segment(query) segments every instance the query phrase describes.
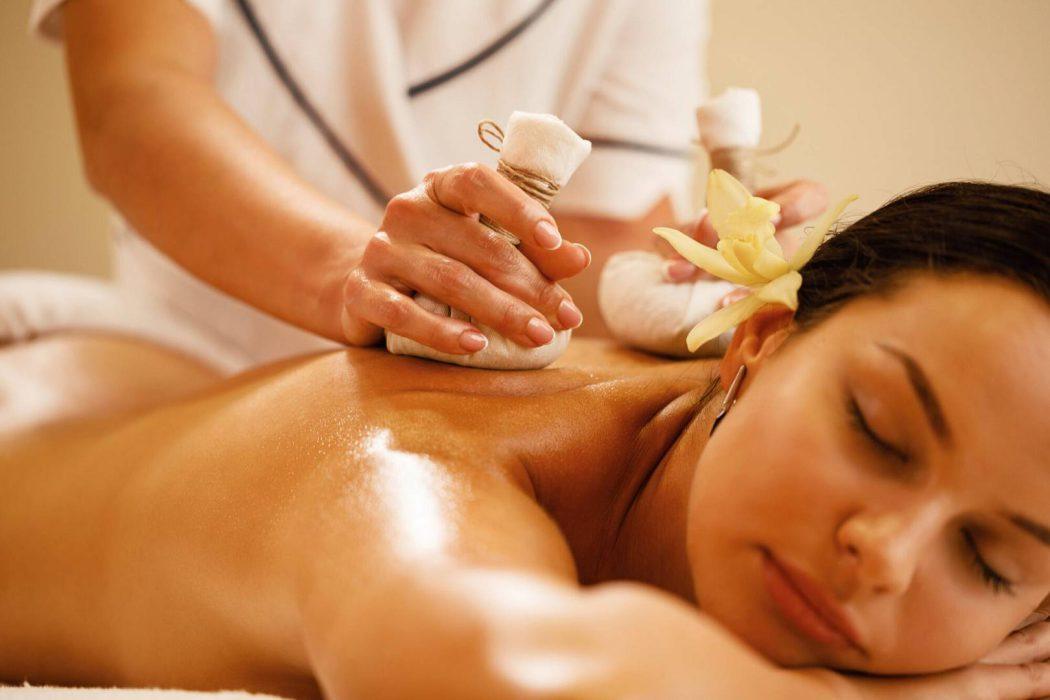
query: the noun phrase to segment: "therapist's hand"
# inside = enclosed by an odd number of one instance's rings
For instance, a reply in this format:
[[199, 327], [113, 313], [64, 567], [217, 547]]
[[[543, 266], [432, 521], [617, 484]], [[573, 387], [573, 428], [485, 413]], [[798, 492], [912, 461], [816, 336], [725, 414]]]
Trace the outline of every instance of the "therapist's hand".
[[[555, 281], [576, 275], [590, 264], [590, 252], [581, 245], [562, 240], [551, 214], [493, 169], [472, 162], [430, 172], [419, 186], [390, 200], [377, 233], [369, 240], [357, 265], [348, 274], [343, 287], [342, 327], [347, 343], [363, 346], [377, 342], [385, 329], [446, 353], [467, 354], [481, 350], [488, 343], [477, 327], [465, 320], [437, 316], [418, 306], [410, 296], [418, 291], [457, 309], [527, 349], [544, 345], [553, 339], [555, 331], [578, 327], [583, 319], [571, 298]], [[478, 221], [481, 213], [522, 240], [518, 248]]]
[[[790, 257], [798, 246], [801, 240], [799, 236], [785, 235], [785, 231], [797, 225], [815, 218], [826, 210], [828, 203], [827, 189], [823, 184], [808, 180], [796, 180], [788, 183], [757, 190], [754, 195], [778, 203], [780, 207], [779, 219], [773, 219], [777, 229], [776, 236], [782, 247], [786, 256]], [[664, 269], [667, 280], [673, 282], [691, 282], [704, 279], [714, 279], [710, 274], [697, 268], [677, 254], [661, 238], [657, 244], [659, 249], [668, 259]], [[705, 211], [698, 220], [682, 226], [681, 231], [710, 247], [716, 247], [718, 237]]]

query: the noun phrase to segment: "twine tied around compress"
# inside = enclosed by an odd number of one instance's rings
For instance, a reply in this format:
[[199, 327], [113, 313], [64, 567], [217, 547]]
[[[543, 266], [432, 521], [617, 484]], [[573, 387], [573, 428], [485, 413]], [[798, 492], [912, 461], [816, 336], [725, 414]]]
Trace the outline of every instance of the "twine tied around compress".
[[788, 136], [780, 143], [772, 147], [762, 149], [746, 147], [732, 147], [716, 149], [709, 152], [710, 164], [710, 169], [720, 169], [730, 173], [750, 191], [754, 191], [756, 178], [758, 174], [767, 175], [771, 173], [770, 169], [764, 167], [758, 162], [760, 158], [778, 153], [788, 147], [796, 138], [800, 130], [800, 126], [796, 123]]
[[[542, 176], [522, 168], [515, 167], [500, 158], [497, 163], [497, 171], [549, 211], [551, 202], [560, 189], [558, 184]], [[495, 153], [501, 153], [505, 134], [500, 125], [491, 120], [482, 120], [477, 127], [478, 138]], [[516, 245], [520, 244], [520, 240], [495, 222], [481, 214], [480, 222]]]

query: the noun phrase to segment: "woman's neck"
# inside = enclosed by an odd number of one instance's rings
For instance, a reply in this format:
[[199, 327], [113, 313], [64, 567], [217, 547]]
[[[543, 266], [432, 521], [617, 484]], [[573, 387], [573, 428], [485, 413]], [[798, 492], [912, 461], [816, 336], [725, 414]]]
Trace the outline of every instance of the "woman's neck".
[[706, 439], [716, 408], [718, 388], [708, 363], [665, 365], [635, 376], [589, 385], [558, 399], [562, 405], [547, 414], [568, 419], [547, 421], [541, 435], [522, 441], [519, 455], [531, 481], [536, 499], [559, 524], [575, 556], [581, 583], [618, 579], [642, 580], [693, 601], [685, 544], [686, 518], [693, 467]]

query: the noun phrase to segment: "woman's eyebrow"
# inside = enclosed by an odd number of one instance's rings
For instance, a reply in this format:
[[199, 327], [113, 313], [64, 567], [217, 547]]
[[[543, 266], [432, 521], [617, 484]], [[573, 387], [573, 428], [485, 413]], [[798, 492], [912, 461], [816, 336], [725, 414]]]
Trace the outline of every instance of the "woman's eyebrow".
[[900, 361], [905, 369], [909, 381], [923, 409], [932, 430], [942, 443], [950, 443], [952, 439], [951, 430], [947, 423], [940, 403], [925, 373], [915, 359], [903, 351], [886, 344], [878, 343], [879, 347]]
[[[951, 434], [939, 402], [925, 373], [915, 359], [903, 351], [886, 344], [878, 343], [879, 347], [900, 361], [905, 369], [911, 385], [924, 410], [926, 416], [933, 430], [942, 442], [950, 442]], [[1034, 521], [1022, 515], [1011, 512], [1005, 512], [1001, 514], [1018, 527], [1037, 539], [1043, 544], [1050, 547], [1050, 527]]]
[[1043, 544], [1050, 547], [1050, 527], [1043, 525], [1031, 520], [1024, 516], [1013, 512], [1002, 513], [1008, 520], [1035, 537]]

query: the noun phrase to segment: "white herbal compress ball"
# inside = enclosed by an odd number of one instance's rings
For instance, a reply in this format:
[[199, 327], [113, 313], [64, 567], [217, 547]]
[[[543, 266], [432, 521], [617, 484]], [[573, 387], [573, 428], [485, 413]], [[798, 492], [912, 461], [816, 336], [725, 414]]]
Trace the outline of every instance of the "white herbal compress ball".
[[591, 142], [580, 137], [557, 116], [514, 111], [509, 119], [501, 150], [501, 160], [517, 168], [523, 169], [552, 181], [562, 188], [591, 152]]
[[[652, 353], [675, 357], [692, 357], [686, 346], [686, 337], [693, 326], [715, 311], [720, 299], [736, 287], [731, 283], [719, 280], [706, 280], [694, 283], [676, 283], [665, 280], [663, 274], [665, 258], [654, 252], [636, 250], [620, 253], [611, 257], [603, 269], [599, 284], [599, 304], [602, 315], [612, 335], [623, 344]], [[719, 356], [727, 349], [733, 333], [726, 333], [702, 346], [695, 355], [701, 356]]]
[[708, 153], [727, 148], [757, 148], [762, 130], [761, 101], [757, 91], [749, 88], [729, 87], [716, 97], [708, 101], [697, 110], [696, 114], [701, 144]]
[[[626, 345], [657, 354], [682, 357], [694, 356], [686, 347], [686, 337], [693, 326], [717, 310], [719, 300], [737, 286], [720, 280], [703, 280], [692, 283], [674, 283], [663, 279], [664, 258], [655, 252], [629, 251], [612, 256], [603, 269], [599, 284], [599, 305], [605, 322], [616, 339]], [[701, 144], [709, 154], [728, 153], [735, 149], [755, 149], [761, 136], [761, 103], [757, 90], [731, 87], [700, 107], [696, 113]], [[723, 353], [732, 337], [731, 331], [701, 346], [695, 356], [718, 356]], [[730, 157], [720, 166], [729, 168], [736, 160]], [[735, 177], [742, 174], [730, 171]]]
[[[591, 142], [581, 138], [556, 116], [515, 111], [510, 117], [501, 147], [501, 160], [519, 170], [541, 176], [563, 187], [591, 150]], [[571, 337], [571, 330], [556, 331], [553, 341], [540, 347], [526, 348], [504, 337], [491, 328], [481, 324], [465, 314], [425, 295], [415, 296], [416, 303], [429, 312], [471, 322], [487, 337], [489, 346], [478, 352], [467, 355], [457, 355], [440, 352], [413, 340], [391, 333], [386, 333], [386, 349], [393, 354], [410, 355], [470, 367], [494, 369], [538, 369], [550, 364], [563, 354]]]

